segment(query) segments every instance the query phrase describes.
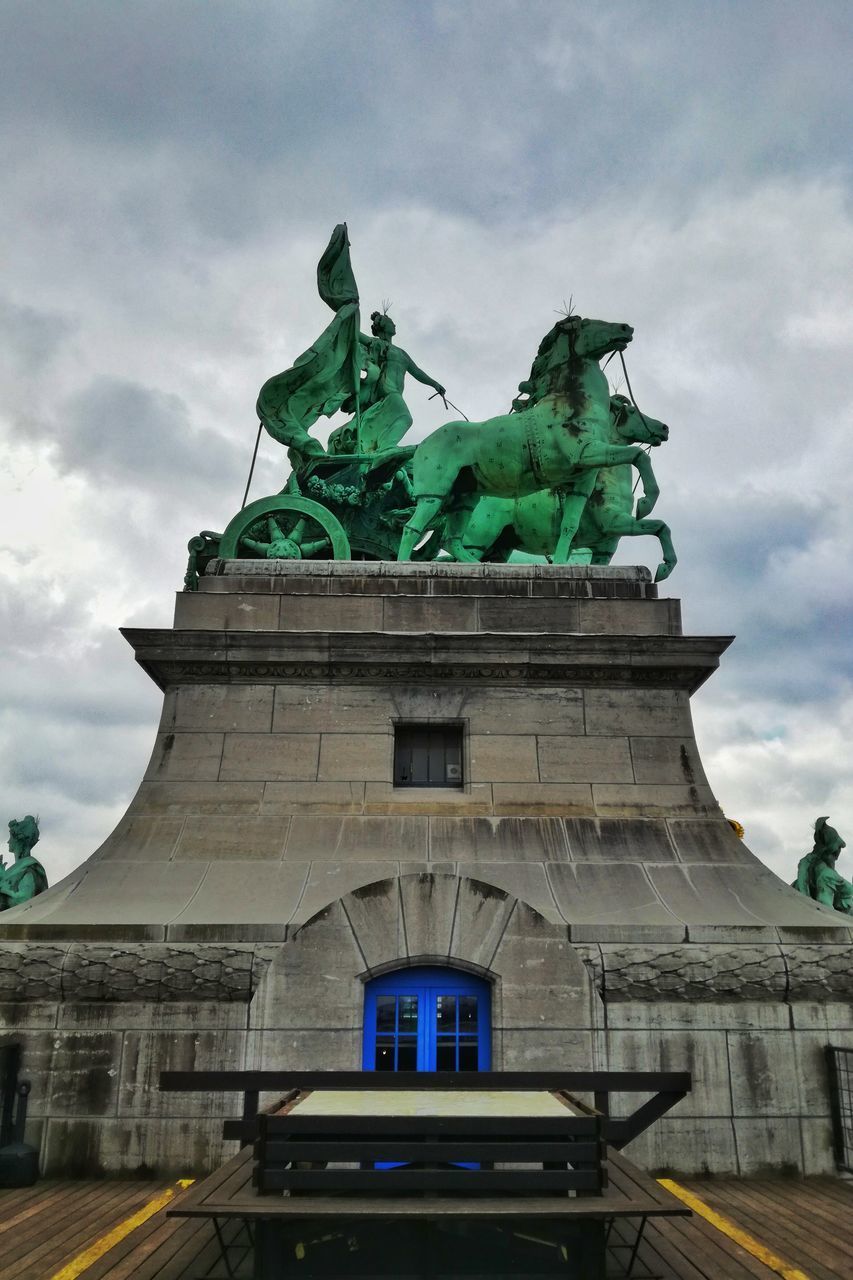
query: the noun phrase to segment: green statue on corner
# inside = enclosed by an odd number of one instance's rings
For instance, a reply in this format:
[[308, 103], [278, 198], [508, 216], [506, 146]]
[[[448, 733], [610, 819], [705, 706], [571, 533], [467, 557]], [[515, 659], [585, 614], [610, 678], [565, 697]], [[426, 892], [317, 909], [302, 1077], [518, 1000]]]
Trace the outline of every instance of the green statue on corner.
[[15, 857], [14, 863], [7, 867], [0, 858], [0, 911], [22, 904], [48, 889], [47, 875], [41, 863], [32, 856], [32, 849], [39, 839], [38, 820], [30, 814], [22, 819], [9, 821], [9, 833], [8, 847]]
[[840, 851], [846, 847], [846, 843], [828, 822], [828, 817], [817, 818], [815, 825], [815, 839], [813, 849], [799, 861], [796, 881], [793, 885], [798, 891], [822, 904], [844, 913], [853, 914], [853, 884], [843, 878], [834, 868]]

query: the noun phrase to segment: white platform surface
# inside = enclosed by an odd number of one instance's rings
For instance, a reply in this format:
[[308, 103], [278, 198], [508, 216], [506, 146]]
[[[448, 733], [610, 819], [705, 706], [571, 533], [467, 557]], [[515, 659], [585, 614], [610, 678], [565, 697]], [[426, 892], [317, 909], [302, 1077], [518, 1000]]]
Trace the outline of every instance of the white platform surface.
[[306, 1115], [328, 1116], [343, 1115], [407, 1116], [514, 1117], [565, 1117], [569, 1107], [552, 1093], [545, 1091], [449, 1090], [379, 1090], [313, 1091], [295, 1103], [292, 1109]]

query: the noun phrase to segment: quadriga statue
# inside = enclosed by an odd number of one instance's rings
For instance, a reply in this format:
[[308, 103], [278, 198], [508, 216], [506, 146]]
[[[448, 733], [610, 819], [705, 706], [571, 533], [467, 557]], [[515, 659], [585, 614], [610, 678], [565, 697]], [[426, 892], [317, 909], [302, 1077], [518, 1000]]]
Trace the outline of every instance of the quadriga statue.
[[9, 821], [9, 833], [8, 848], [15, 858], [14, 863], [7, 868], [0, 858], [0, 911], [28, 901], [48, 888], [46, 872], [40, 862], [32, 856], [32, 849], [39, 839], [38, 820], [30, 814], [21, 819]]
[[[552, 559], [558, 563], [566, 563], [584, 511], [601, 469], [629, 465], [638, 471], [644, 489], [635, 513], [640, 521], [649, 515], [660, 495], [651, 462], [639, 444], [613, 443], [609, 386], [598, 362], [610, 353], [624, 350], [634, 335], [631, 325], [571, 316], [561, 318], [542, 341], [529, 377], [530, 395], [521, 412], [500, 415], [482, 423], [451, 422], [435, 431], [416, 448], [413, 458], [413, 488], [417, 506], [402, 535], [398, 559], [408, 561], [428, 530], [445, 520], [445, 545], [452, 539], [460, 559], [477, 560], [477, 555], [465, 552], [466, 528], [477, 503], [484, 496], [517, 499], [541, 490], [562, 490], [561, 524]], [[656, 577], [664, 577], [671, 568], [662, 563]]]

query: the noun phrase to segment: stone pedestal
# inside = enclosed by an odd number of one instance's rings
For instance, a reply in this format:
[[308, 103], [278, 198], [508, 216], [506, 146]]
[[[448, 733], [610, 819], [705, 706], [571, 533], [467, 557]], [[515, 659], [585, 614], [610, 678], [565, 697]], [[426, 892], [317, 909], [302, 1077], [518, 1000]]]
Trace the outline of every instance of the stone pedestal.
[[[102, 847], [63, 883], [1, 919], [0, 994], [7, 1033], [21, 1039], [47, 1169], [202, 1168], [221, 1158], [220, 1116], [237, 1112], [236, 1100], [157, 1095], [160, 1069], [216, 1067], [359, 1068], [364, 980], [377, 972], [420, 961], [465, 967], [492, 980], [494, 1068], [692, 1069], [694, 1093], [628, 1152], [652, 1167], [729, 1172], [788, 1166], [815, 1173], [832, 1167], [828, 1092], [822, 1057], [826, 1041], [853, 1044], [850, 921], [797, 895], [755, 859], [726, 823], [705, 777], [692, 730], [689, 695], [713, 672], [729, 638], [683, 636], [678, 601], [659, 598], [645, 570], [632, 568], [244, 561], [213, 563], [198, 592], [179, 594], [173, 630], [125, 630], [139, 662], [165, 692], [162, 719], [148, 771], [124, 818]], [[464, 727], [462, 788], [395, 788], [392, 735], [398, 722], [455, 722]]]

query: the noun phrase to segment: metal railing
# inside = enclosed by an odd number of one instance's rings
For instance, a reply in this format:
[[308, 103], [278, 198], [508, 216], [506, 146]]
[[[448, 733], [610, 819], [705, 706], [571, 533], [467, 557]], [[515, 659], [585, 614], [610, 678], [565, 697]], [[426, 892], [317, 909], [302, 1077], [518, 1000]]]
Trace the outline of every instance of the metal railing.
[[834, 1134], [835, 1160], [840, 1169], [853, 1173], [853, 1049], [829, 1045], [826, 1049]]

